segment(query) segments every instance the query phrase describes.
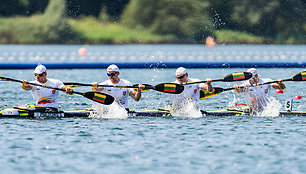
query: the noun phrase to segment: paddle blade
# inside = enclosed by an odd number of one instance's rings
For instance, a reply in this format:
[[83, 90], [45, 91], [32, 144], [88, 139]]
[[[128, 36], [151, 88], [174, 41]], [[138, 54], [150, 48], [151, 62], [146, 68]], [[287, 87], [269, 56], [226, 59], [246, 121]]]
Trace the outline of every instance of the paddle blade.
[[11, 81], [7, 78], [5, 77], [1, 77], [0, 75], [0, 81]]
[[179, 84], [171, 83], [161, 83], [163, 84], [159, 84], [155, 86], [154, 87], [153, 89], [157, 91], [168, 93], [175, 94], [179, 94], [183, 92], [184, 90], [184, 86]]
[[64, 85], [70, 87], [78, 87], [83, 86], [85, 85], [81, 83], [69, 82], [65, 82]]
[[292, 81], [306, 81], [306, 71], [299, 73], [292, 77]]
[[103, 93], [90, 91], [91, 92], [87, 92], [83, 94], [83, 96], [89, 99], [94, 101], [105, 105], [109, 105], [113, 103], [114, 101], [114, 97], [111, 96], [111, 95]]
[[233, 73], [226, 76], [221, 80], [227, 82], [238, 81], [247, 80], [251, 78], [252, 77], [252, 73], [248, 72], [236, 72], [238, 73]]
[[205, 92], [201, 90], [200, 91], [200, 98], [198, 99], [202, 99], [200, 100], [205, 99], [206, 99], [219, 94], [220, 93], [224, 91], [224, 89], [219, 87], [214, 87], [213, 91], [211, 92]]
[[[143, 84], [141, 85], [145, 85], [145, 89], [141, 90], [141, 92], [145, 92], [151, 89], [153, 89], [153, 86], [148, 84]], [[134, 90], [137, 91], [138, 85], [140, 84], [134, 84], [133, 86], [135, 87]]]

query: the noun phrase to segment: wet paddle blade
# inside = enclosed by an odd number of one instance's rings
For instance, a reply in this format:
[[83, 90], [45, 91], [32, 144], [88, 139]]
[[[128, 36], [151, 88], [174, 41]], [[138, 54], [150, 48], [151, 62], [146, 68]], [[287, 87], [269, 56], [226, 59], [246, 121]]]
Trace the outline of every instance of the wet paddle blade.
[[227, 82], [238, 81], [247, 80], [251, 78], [252, 77], [252, 73], [248, 72], [236, 72], [238, 73], [233, 73], [226, 76], [221, 80]]
[[302, 72], [297, 74], [292, 77], [292, 81], [306, 81], [306, 71], [304, 71]]
[[155, 86], [154, 87], [153, 89], [157, 91], [168, 93], [175, 94], [179, 94], [183, 92], [184, 90], [184, 86], [179, 84], [171, 83], [161, 83], [163, 84], [159, 84]]
[[83, 96], [89, 99], [94, 101], [105, 105], [109, 105], [113, 103], [114, 101], [114, 97], [113, 97], [110, 95], [104, 93], [89, 91], [91, 92], [87, 92], [83, 94]]
[[198, 99], [202, 99], [200, 100], [205, 99], [206, 99], [219, 94], [220, 93], [224, 91], [224, 89], [219, 87], [214, 87], [214, 90], [211, 92], [205, 92], [201, 90], [200, 91], [200, 98]]

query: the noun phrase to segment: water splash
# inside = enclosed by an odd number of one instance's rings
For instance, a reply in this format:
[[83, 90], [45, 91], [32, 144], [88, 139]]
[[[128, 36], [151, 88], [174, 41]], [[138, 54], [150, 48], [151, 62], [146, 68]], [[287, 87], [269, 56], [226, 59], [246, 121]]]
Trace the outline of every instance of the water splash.
[[112, 103], [114, 104], [108, 105], [108, 106], [96, 103], [93, 103], [93, 109], [97, 112], [90, 114], [89, 118], [94, 118], [111, 119], [124, 119], [128, 118], [128, 112], [121, 106], [116, 102]]
[[281, 109], [282, 105], [279, 101], [272, 97], [269, 98], [269, 103], [264, 107], [263, 111], [258, 113], [257, 116], [266, 117], [275, 117], [279, 116], [279, 112]]
[[171, 115], [175, 117], [192, 118], [198, 118], [202, 117], [202, 114], [198, 106], [195, 102], [189, 101], [185, 103], [182, 106], [177, 109], [175, 109], [171, 110]]

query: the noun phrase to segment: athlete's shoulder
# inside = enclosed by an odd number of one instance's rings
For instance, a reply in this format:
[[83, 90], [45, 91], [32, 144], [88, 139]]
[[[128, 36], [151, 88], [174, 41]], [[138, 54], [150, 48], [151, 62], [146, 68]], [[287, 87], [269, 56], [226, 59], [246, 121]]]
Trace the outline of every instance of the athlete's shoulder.
[[123, 84], [130, 85], [131, 85], [131, 82], [127, 80], [123, 79], [120, 79], [120, 80]]
[[111, 84], [111, 81], [110, 80], [106, 80], [98, 84], [103, 85], [109, 84], [107, 85]]
[[48, 77], [48, 81], [52, 82], [53, 83], [61, 83], [63, 82], [57, 79], [49, 78]]
[[268, 78], [261, 78], [260, 80], [261, 82], [260, 83], [270, 82], [273, 81], [272, 79]]
[[188, 82], [195, 82], [202, 81], [200, 79], [192, 78], [188, 78]]

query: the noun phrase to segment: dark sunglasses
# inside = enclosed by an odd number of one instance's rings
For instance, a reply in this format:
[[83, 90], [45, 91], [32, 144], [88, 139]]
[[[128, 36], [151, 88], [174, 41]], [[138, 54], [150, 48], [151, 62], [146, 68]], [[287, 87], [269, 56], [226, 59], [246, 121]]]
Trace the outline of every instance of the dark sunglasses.
[[177, 79], [181, 79], [185, 77], [186, 74], [184, 74], [184, 75], [176, 77]]
[[34, 74], [34, 76], [39, 77], [45, 76], [43, 75], [46, 73], [41, 73], [43, 74]]
[[118, 73], [107, 73], [107, 76], [112, 77], [116, 75]]

